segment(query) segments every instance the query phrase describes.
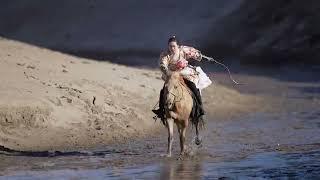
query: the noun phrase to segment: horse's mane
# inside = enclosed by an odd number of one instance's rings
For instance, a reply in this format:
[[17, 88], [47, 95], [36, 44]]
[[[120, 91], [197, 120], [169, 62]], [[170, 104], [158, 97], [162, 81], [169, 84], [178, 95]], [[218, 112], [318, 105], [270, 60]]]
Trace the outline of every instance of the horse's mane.
[[192, 94], [191, 91], [185, 82], [185, 80], [181, 74], [179, 73], [181, 72], [171, 72], [171, 75], [170, 73], [167, 79], [167, 82], [165, 83], [168, 83], [173, 80], [176, 80], [177, 84], [178, 82], [180, 86], [181, 85], [188, 91], [190, 95]]

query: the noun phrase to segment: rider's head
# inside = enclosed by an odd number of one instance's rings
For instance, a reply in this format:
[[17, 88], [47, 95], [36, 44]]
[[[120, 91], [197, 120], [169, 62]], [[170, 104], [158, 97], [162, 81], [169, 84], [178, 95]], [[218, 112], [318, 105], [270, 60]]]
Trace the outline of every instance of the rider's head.
[[179, 46], [177, 38], [174, 36], [173, 36], [169, 38], [168, 43], [168, 48], [170, 52], [170, 53], [174, 53], [178, 51]]

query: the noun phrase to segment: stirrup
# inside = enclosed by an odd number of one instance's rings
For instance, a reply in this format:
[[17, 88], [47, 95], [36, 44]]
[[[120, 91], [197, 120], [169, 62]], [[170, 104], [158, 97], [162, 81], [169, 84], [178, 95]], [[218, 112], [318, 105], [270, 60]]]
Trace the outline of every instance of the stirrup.
[[160, 109], [155, 110], [154, 108], [153, 110], [151, 111], [157, 115], [153, 117], [154, 119], [158, 118], [163, 119], [164, 118], [163, 111], [162, 113]]
[[158, 116], [160, 116], [160, 112], [161, 114], [160, 109], [153, 109], [152, 112]]

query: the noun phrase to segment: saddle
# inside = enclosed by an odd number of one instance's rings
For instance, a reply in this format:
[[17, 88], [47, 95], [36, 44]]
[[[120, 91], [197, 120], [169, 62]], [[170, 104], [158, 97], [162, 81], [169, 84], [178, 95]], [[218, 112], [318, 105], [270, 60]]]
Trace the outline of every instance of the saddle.
[[[204, 110], [202, 104], [201, 95], [199, 90], [197, 89], [195, 84], [187, 79], [182, 78], [180, 79], [183, 86], [185, 86], [188, 91], [192, 97], [193, 101], [193, 105], [192, 110], [190, 114], [190, 118], [191, 118], [193, 124], [194, 124], [198, 123], [200, 119], [204, 114]], [[153, 119], [160, 118], [164, 125], [165, 125], [164, 116], [164, 100], [163, 96], [164, 96], [163, 92], [163, 88], [160, 92], [159, 109], [157, 110], [152, 110], [157, 116], [153, 117], [155, 118]]]

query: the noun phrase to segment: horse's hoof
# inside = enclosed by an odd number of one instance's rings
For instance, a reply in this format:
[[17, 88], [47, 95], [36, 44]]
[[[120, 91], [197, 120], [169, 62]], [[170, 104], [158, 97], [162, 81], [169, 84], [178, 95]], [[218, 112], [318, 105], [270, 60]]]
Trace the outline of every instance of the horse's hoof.
[[164, 157], [169, 158], [171, 157], [171, 154], [160, 154], [160, 157]]
[[196, 137], [195, 142], [196, 145], [201, 145], [202, 141], [200, 138]]
[[183, 159], [183, 155], [178, 155], [180, 156], [176, 159], [179, 161], [182, 161]]

